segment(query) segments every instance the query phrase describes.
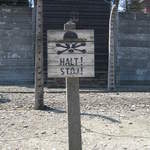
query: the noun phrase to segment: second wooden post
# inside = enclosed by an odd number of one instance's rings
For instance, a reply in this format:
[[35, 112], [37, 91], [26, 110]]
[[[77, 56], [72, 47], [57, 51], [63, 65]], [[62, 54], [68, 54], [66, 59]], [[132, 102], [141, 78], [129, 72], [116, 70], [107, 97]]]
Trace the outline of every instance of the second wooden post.
[[44, 107], [44, 103], [43, 99], [44, 93], [44, 87], [43, 70], [43, 0], [36, 0], [36, 34], [35, 51], [35, 108], [36, 110], [43, 109]]

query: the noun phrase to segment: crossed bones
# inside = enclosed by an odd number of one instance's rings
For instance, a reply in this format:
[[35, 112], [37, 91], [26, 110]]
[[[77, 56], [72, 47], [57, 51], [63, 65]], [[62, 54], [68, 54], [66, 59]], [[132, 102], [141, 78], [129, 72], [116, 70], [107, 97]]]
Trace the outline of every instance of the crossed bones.
[[79, 49], [79, 47], [84, 46], [86, 46], [86, 44], [87, 43], [83, 42], [78, 43], [80, 42], [77, 42], [73, 43], [64, 43], [62, 44], [58, 43], [57, 42], [56, 47], [60, 47], [65, 49], [63, 50], [59, 51], [61, 50], [57, 51], [58, 56], [59, 55], [67, 51], [70, 53], [74, 53], [74, 51], [76, 51], [80, 52], [84, 54], [86, 53], [86, 50], [84, 49]]

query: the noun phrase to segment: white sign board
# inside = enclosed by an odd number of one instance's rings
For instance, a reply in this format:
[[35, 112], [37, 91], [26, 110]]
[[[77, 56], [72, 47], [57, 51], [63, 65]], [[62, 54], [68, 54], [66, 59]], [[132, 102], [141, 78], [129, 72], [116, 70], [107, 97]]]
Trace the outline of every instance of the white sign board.
[[93, 77], [95, 76], [94, 67], [94, 31], [92, 30], [48, 30], [47, 36], [48, 48], [48, 77], [52, 78], [71, 77]]

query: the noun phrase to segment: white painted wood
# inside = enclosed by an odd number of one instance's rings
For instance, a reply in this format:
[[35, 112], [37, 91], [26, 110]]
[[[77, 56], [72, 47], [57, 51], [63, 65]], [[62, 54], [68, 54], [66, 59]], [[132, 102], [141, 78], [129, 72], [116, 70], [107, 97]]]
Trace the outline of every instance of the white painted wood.
[[71, 65], [71, 64], [75, 66], [77, 65], [81, 65], [82, 64], [84, 66], [94, 66], [94, 55], [92, 54], [71, 54], [73, 55], [67, 54], [58, 55], [56, 54], [48, 54], [48, 66], [58, 66], [63, 63], [66, 64], [68, 64], [67, 62], [69, 61], [69, 65]]
[[[47, 35], [48, 42], [54, 42], [58, 41], [63, 40], [63, 35], [64, 37], [65, 32], [68, 32], [64, 30], [48, 30]], [[84, 38], [84, 41], [94, 41], [94, 30], [69, 30], [74, 32], [77, 33], [78, 37], [78, 38], [83, 40]]]
[[[92, 30], [70, 30], [72, 31], [78, 34], [78, 39], [81, 39], [82, 42], [78, 42], [70, 41], [66, 43], [63, 39], [64, 34], [68, 31], [58, 30], [49, 30], [48, 33], [48, 77], [52, 78], [71, 77], [94, 77], [94, 31]], [[74, 73], [67, 73], [67, 69], [69, 72], [70, 70]], [[79, 70], [83, 71], [84, 72], [80, 72]], [[62, 67], [64, 71], [62, 71]], [[87, 41], [89, 42], [84, 42]], [[68, 49], [66, 48], [69, 47]]]
[[[58, 52], [56, 51], [60, 51], [66, 49], [61, 47], [56, 47], [56, 44], [59, 43], [63, 45], [64, 46], [66, 45], [64, 43], [56, 42], [48, 42], [48, 53], [55, 54]], [[77, 49], [82, 49], [80, 50], [85, 49], [87, 53], [92, 54], [94, 54], [94, 42], [86, 42], [86, 46], [82, 46]], [[81, 52], [77, 51], [74, 52], [77, 54], [81, 54]], [[67, 51], [63, 53], [67, 54], [71, 54]]]
[[[60, 66], [48, 66], [48, 77], [53, 78], [57, 78], [72, 77], [94, 77], [95, 75], [94, 70], [94, 66], [76, 66], [74, 67], [70, 66], [66, 67]], [[63, 74], [61, 69], [63, 68], [63, 70], [64, 74]], [[68, 70], [68, 75], [67, 72], [67, 68]], [[74, 70], [72, 69], [73, 67], [74, 69]], [[83, 72], [81, 70], [82, 68]], [[75, 69], [75, 73], [74, 71]]]

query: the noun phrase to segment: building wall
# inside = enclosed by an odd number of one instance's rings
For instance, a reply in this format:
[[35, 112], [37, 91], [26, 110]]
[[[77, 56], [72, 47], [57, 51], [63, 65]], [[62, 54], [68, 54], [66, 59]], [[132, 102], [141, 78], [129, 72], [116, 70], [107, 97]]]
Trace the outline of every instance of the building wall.
[[27, 0], [0, 0], [0, 5], [5, 5], [9, 6], [7, 5], [12, 6], [17, 6], [15, 5], [20, 6], [26, 6], [24, 5], [29, 6], [29, 1]]
[[[95, 31], [95, 63], [96, 77], [94, 78], [88, 78], [80, 79], [81, 86], [84, 87], [98, 87], [107, 86], [108, 60], [108, 39], [109, 25], [110, 5], [104, 1], [102, 0], [44, 0], [44, 38], [45, 70], [45, 79], [47, 76], [47, 40], [46, 33], [48, 29], [63, 29], [64, 25], [68, 20], [74, 16], [77, 20], [77, 29], [94, 29]], [[48, 79], [48, 83], [50, 87], [60, 87], [64, 86], [64, 80], [60, 79]]]
[[32, 11], [30, 8], [22, 6], [0, 6], [0, 84], [12, 84], [29, 83], [33, 82], [34, 76], [34, 59], [33, 42], [32, 21]]
[[118, 35], [118, 46], [116, 56], [117, 56], [116, 67], [116, 72], [117, 74], [116, 78], [117, 86], [122, 86], [126, 85], [131, 86], [136, 86], [138, 85], [143, 86], [150, 85], [150, 16], [140, 13], [121, 13], [123, 14], [119, 14]]

